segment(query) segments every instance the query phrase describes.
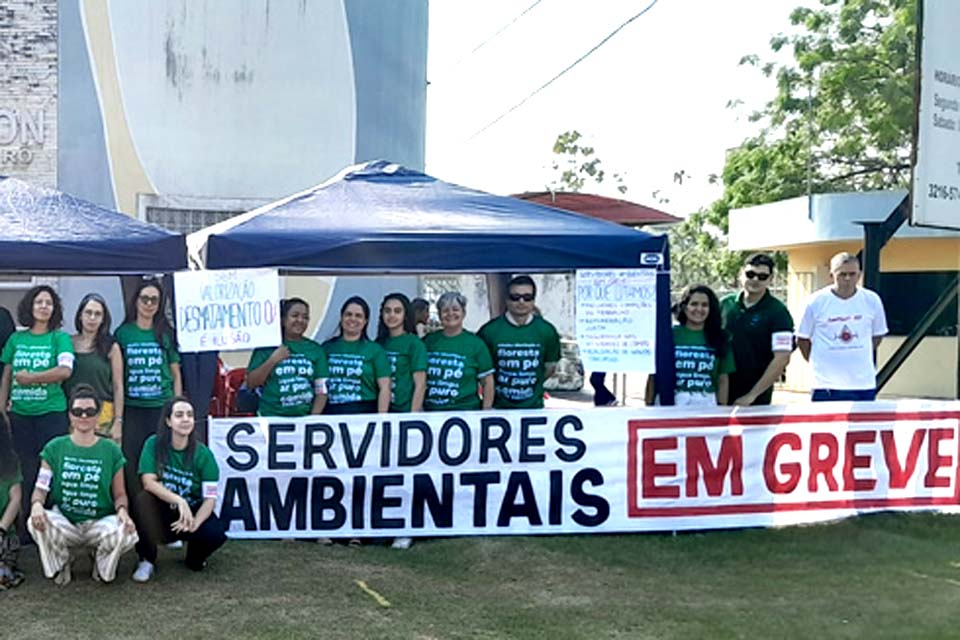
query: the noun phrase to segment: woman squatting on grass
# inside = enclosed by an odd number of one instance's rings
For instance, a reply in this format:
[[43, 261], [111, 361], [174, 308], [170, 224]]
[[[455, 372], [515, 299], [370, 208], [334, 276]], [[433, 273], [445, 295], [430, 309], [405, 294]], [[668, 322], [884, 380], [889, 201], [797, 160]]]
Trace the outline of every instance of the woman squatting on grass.
[[219, 469], [211, 451], [196, 439], [194, 409], [186, 398], [178, 396], [167, 401], [163, 406], [156, 433], [145, 442], [139, 463], [139, 472], [144, 489], [136, 498], [137, 508], [134, 512], [141, 537], [136, 549], [140, 560], [132, 577], [135, 582], [147, 582], [155, 571], [158, 543], [179, 540], [186, 541], [186, 566], [193, 571], [202, 570], [211, 554], [224, 544], [227, 538], [222, 524], [213, 512], [216, 504]]

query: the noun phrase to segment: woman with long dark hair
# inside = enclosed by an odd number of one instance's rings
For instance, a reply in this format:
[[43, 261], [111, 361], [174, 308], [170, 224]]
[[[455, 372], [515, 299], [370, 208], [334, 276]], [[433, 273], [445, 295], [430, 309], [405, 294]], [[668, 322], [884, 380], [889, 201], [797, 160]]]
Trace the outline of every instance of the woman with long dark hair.
[[144, 441], [155, 431], [164, 403], [172, 397], [182, 395], [182, 383], [179, 354], [175, 347], [173, 331], [168, 322], [164, 310], [165, 298], [159, 281], [151, 279], [138, 283], [127, 307], [124, 323], [114, 333], [122, 351], [124, 364], [124, 419], [122, 446], [125, 457], [132, 462], [127, 468], [127, 485], [131, 495], [136, 495], [141, 489], [134, 462], [139, 459]]
[[423, 402], [426, 386], [427, 352], [423, 342], [417, 337], [415, 320], [409, 299], [402, 293], [391, 293], [384, 297], [380, 307], [377, 341], [385, 350], [391, 366], [391, 391], [390, 412], [418, 412], [423, 410]]
[[257, 348], [252, 354], [247, 368], [246, 383], [249, 389], [262, 388], [258, 411], [260, 416], [299, 416], [322, 413], [327, 401], [326, 383], [328, 376], [327, 358], [322, 347], [315, 341], [304, 336], [310, 321], [309, 306], [303, 299], [294, 297], [282, 300], [280, 306], [281, 312], [282, 344], [275, 348]]
[[112, 438], [117, 443], [121, 442], [124, 407], [123, 359], [120, 347], [110, 332], [112, 317], [105, 301], [98, 293], [88, 293], [81, 301], [75, 314], [74, 325], [77, 333], [71, 338], [76, 357], [72, 375], [64, 384], [64, 391], [68, 394], [79, 384], [87, 384], [94, 388], [100, 397], [102, 407], [99, 419], [98, 434]]
[[22, 472], [12, 444], [9, 422], [5, 413], [0, 412], [0, 591], [18, 586], [23, 580], [23, 575], [18, 569], [18, 558], [20, 542], [16, 530], [16, 521], [21, 508], [22, 494]]
[[389, 410], [391, 390], [390, 383], [390, 365], [386, 353], [380, 345], [370, 340], [367, 333], [370, 315], [369, 305], [358, 295], [347, 299], [341, 307], [338, 334], [323, 344], [329, 368], [327, 414], [346, 414], [385, 413]]
[[[391, 396], [390, 413], [422, 412], [426, 386], [427, 354], [425, 346], [416, 333], [416, 321], [409, 298], [401, 293], [391, 293], [384, 297], [380, 307], [377, 341], [386, 351], [391, 367]], [[397, 549], [408, 549], [412, 544], [412, 537], [400, 537], [394, 539], [391, 547]]]
[[0, 359], [4, 364], [0, 385], [0, 410], [6, 410], [9, 401], [13, 446], [19, 458], [24, 477], [21, 513], [26, 514], [29, 508], [29, 495], [33, 491], [42, 448], [52, 438], [67, 433], [68, 423], [66, 414], [67, 400], [61, 384], [71, 375], [75, 360], [73, 348], [69, 335], [60, 329], [63, 319], [62, 303], [56, 292], [49, 285], [39, 285], [30, 289], [21, 300], [17, 309], [17, 322], [26, 328], [10, 336], [0, 355]]
[[185, 566], [194, 571], [202, 570], [211, 554], [224, 544], [226, 537], [224, 527], [215, 514], [219, 469], [213, 454], [204, 444], [197, 441], [193, 406], [185, 397], [177, 396], [164, 403], [156, 433], [146, 440], [139, 462], [139, 471], [144, 489], [137, 495], [134, 515], [140, 535], [137, 550], [140, 560], [133, 576], [134, 581], [147, 582], [155, 571], [158, 543], [186, 540]]
[[[685, 288], [675, 308], [678, 324], [672, 328], [675, 348], [675, 406], [712, 406], [728, 404], [729, 386], [728, 374], [735, 370], [733, 356], [728, 337], [722, 326], [719, 302], [712, 289], [704, 285], [693, 285]], [[653, 404], [655, 400], [654, 376], [648, 378], [646, 397], [647, 404]]]

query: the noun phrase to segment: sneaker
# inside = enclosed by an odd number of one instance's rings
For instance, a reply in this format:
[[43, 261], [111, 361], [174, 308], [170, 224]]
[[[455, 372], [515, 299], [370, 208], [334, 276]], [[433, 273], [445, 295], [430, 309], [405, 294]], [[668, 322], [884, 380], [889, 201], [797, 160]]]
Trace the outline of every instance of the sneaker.
[[333, 539], [328, 537], [321, 537], [316, 540], [317, 544], [324, 546], [332, 546], [334, 543]]
[[358, 538], [351, 538], [348, 542], [348, 547], [353, 548], [358, 548], [362, 546], [363, 544], [362, 540]]
[[184, 544], [182, 540], [177, 540], [166, 545], [166, 548], [172, 550], [178, 550], [183, 548]]
[[133, 581], [140, 583], [144, 583], [150, 580], [154, 573], [154, 564], [146, 560], [142, 560], [138, 564], [135, 571], [132, 576]]
[[391, 549], [405, 550], [410, 548], [413, 543], [413, 539], [409, 537], [399, 537], [394, 539], [391, 545]]

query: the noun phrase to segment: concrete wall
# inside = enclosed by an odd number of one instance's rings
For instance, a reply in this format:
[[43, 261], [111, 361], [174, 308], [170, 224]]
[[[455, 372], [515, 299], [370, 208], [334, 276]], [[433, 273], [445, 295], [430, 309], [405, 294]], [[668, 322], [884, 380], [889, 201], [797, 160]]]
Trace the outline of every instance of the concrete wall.
[[57, 0], [5, 0], [0, 6], [0, 175], [15, 176], [39, 185], [55, 188], [57, 184], [57, 146], [58, 142], [57, 109], [58, 101], [57, 68], [59, 56], [57, 42]]

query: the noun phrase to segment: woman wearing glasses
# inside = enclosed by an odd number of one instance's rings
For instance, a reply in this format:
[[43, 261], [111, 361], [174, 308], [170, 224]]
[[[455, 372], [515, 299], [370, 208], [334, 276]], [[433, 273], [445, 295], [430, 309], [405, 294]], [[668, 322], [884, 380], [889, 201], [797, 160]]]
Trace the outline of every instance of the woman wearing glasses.
[[99, 435], [109, 437], [119, 444], [121, 440], [124, 409], [123, 360], [120, 347], [110, 333], [112, 318], [104, 299], [96, 293], [89, 293], [82, 299], [76, 311], [74, 325], [78, 333], [71, 337], [76, 357], [73, 373], [64, 384], [64, 390], [68, 395], [78, 384], [87, 384], [94, 388], [101, 402], [98, 430]]
[[[87, 385], [78, 385], [71, 394], [69, 404], [71, 434], [53, 438], [44, 446], [35, 488], [32, 493], [27, 527], [37, 544], [44, 575], [60, 586], [69, 583], [72, 577], [71, 556], [73, 550], [93, 548], [92, 579], [109, 583], [114, 579], [121, 555], [133, 548], [138, 539], [134, 524], [128, 513], [128, 501], [122, 470], [126, 459], [116, 443], [96, 435], [97, 421], [101, 406], [96, 390]], [[49, 494], [51, 509], [44, 509]]]
[[[173, 333], [164, 313], [164, 299], [160, 283], [155, 280], [144, 280], [136, 289], [128, 306], [124, 324], [117, 329], [115, 337], [123, 353], [125, 376], [124, 419], [122, 445], [124, 455], [128, 460], [138, 461], [145, 439], [154, 432], [161, 417], [161, 410], [166, 400], [182, 394], [180, 358], [174, 344]], [[141, 489], [135, 466], [132, 462], [127, 468], [127, 487], [135, 496]]]
[[74, 352], [69, 335], [61, 330], [63, 314], [60, 298], [52, 288], [46, 285], [39, 285], [29, 290], [17, 306], [17, 323], [28, 328], [12, 334], [3, 349], [0, 358], [4, 365], [0, 385], [0, 409], [5, 410], [9, 403], [13, 442], [24, 476], [21, 513], [26, 513], [37, 472], [40, 451], [49, 439], [67, 433], [67, 401], [61, 385], [71, 374], [74, 364]]

